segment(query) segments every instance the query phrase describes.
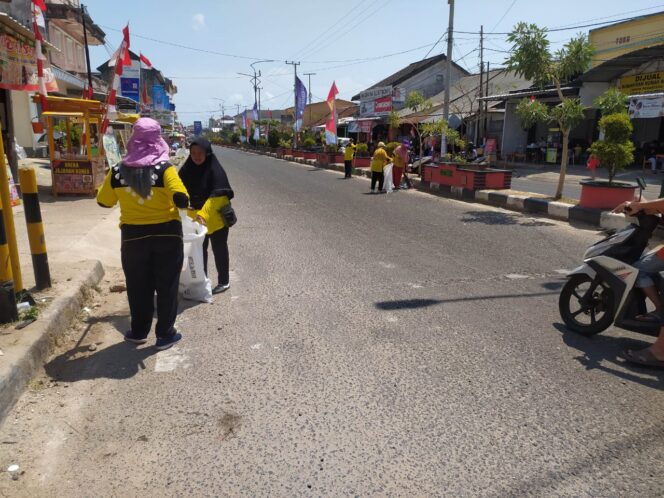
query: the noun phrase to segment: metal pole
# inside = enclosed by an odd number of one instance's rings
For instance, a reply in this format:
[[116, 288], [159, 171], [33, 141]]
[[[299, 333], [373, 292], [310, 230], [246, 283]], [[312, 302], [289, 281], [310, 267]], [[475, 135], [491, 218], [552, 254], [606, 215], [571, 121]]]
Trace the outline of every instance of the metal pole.
[[81, 4], [81, 16], [83, 28], [84, 39], [85, 53], [86, 57], [87, 71], [89, 90], [89, 96], [91, 100], [93, 96], [93, 90], [91, 70], [90, 56], [88, 43], [86, 22], [85, 21], [85, 6]]
[[[446, 67], [444, 102], [443, 116], [445, 123], [448, 123], [449, 115], [450, 90], [452, 62], [453, 40], [453, 31], [454, 9], [454, 0], [448, 0], [449, 8], [448, 38], [447, 42]], [[446, 138], [443, 134], [441, 137], [441, 156], [445, 155], [447, 151], [447, 143]]]
[[21, 168], [19, 171], [19, 178], [22, 188], [23, 193], [24, 211], [28, 233], [29, 244], [32, 257], [33, 267], [35, 278], [36, 288], [40, 290], [51, 287], [51, 280], [45, 240], [44, 230], [39, 202], [38, 189], [35, 170], [32, 168]]
[[2, 206], [2, 212], [9, 251], [15, 291], [18, 293], [24, 290], [23, 286], [20, 262], [15, 230], [14, 219], [9, 188], [9, 179], [7, 175], [7, 167], [5, 161], [5, 150], [3, 140], [0, 138], [0, 198]]
[[[481, 98], [483, 93], [483, 76], [484, 72], [483, 55], [483, 24], [480, 29], [480, 73], [479, 94], [479, 98]], [[479, 145], [480, 141], [480, 137], [482, 118], [482, 101], [478, 99], [478, 113], [476, 117], [476, 135], [475, 137], [476, 145]]]
[[312, 98], [311, 81], [311, 77], [312, 75], [316, 75], [316, 73], [304, 73], [304, 75], [308, 76], [309, 91], [308, 95], [309, 99], [309, 125], [311, 128], [312, 124]]
[[[488, 100], [485, 100], [484, 105], [484, 135], [486, 138], [488, 127], [488, 117], [489, 119], [488, 110]], [[485, 97], [488, 97], [489, 95], [490, 68], [490, 63], [491, 62], [487, 61], [486, 87]]]
[[300, 62], [290, 61], [285, 61], [286, 64], [293, 65], [294, 69], [294, 129], [293, 148], [297, 148], [297, 131], [296, 127], [297, 117], [297, 75], [297, 66], [300, 65]]

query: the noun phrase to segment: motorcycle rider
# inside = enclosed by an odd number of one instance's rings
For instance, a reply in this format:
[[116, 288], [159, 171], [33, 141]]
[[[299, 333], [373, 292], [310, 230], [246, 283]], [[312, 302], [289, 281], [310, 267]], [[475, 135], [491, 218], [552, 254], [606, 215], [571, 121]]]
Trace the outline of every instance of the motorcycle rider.
[[[627, 349], [623, 352], [623, 356], [627, 361], [641, 365], [656, 368], [664, 368], [664, 320], [662, 320], [662, 305], [660, 297], [651, 275], [664, 271], [664, 245], [660, 245], [655, 252], [642, 257], [634, 266], [640, 270], [637, 280], [636, 287], [641, 288], [647, 297], [652, 301], [656, 308], [655, 314], [661, 325], [659, 334], [655, 342], [649, 347], [638, 350]], [[621, 204], [612, 211], [616, 213], [635, 214], [641, 210], [648, 214], [657, 214], [664, 213], [664, 198], [651, 201], [628, 201]], [[648, 320], [655, 315], [638, 316], [637, 319]]]

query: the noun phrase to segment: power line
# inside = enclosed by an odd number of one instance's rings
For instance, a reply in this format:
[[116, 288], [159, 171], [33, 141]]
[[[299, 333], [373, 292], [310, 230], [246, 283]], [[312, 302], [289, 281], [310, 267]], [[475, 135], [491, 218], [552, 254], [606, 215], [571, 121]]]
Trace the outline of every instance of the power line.
[[496, 29], [500, 24], [513, 7], [515, 4], [517, 0], [513, 0], [509, 7], [507, 9], [502, 16], [498, 21], [493, 27], [491, 30], [492, 31]]
[[426, 54], [421, 60], [422, 60], [426, 59], [429, 55], [440, 42], [446, 37], [447, 33], [447, 31], [445, 31], [441, 36], [431, 47]]

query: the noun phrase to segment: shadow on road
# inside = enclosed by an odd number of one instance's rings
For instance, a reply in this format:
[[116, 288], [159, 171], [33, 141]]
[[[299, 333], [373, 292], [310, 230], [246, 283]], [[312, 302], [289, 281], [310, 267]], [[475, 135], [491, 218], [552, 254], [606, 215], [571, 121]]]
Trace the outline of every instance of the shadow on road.
[[433, 306], [440, 304], [476, 301], [484, 301], [502, 299], [532, 298], [548, 296], [557, 294], [557, 292], [543, 292], [539, 293], [531, 293], [511, 294], [491, 295], [442, 299], [421, 299], [399, 300], [375, 302], [375, 307], [382, 310], [414, 309]]
[[514, 225], [530, 227], [543, 226], [553, 226], [556, 224], [543, 220], [539, 220], [530, 218], [526, 218], [521, 214], [515, 214], [498, 212], [484, 211], [468, 211], [462, 216], [461, 221], [465, 223], [480, 223], [488, 225]]
[[145, 369], [144, 360], [158, 351], [151, 346], [138, 348], [134, 345], [126, 342], [120, 342], [93, 353], [89, 352], [88, 346], [77, 346], [56, 357], [45, 365], [45, 371], [53, 380], [65, 382], [73, 382], [100, 378], [119, 379], [126, 379], [134, 376], [141, 370]]
[[[591, 337], [585, 337], [567, 329], [564, 324], [556, 323], [552, 325], [561, 333], [566, 345], [583, 353], [575, 359], [588, 370], [600, 370], [614, 375], [625, 380], [638, 383], [645, 386], [664, 391], [664, 371], [633, 365], [619, 358], [618, 353], [627, 348], [639, 349], [646, 347], [650, 344], [642, 341], [598, 335]], [[626, 369], [630, 371], [621, 370]]]

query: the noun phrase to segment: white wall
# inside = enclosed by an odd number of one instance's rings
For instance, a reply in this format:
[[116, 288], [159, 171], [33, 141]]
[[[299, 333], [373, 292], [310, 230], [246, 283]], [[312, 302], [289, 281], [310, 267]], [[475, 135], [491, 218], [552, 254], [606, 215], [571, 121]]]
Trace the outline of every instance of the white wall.
[[502, 154], [507, 154], [512, 153], [520, 146], [526, 146], [528, 134], [522, 128], [516, 113], [517, 102], [512, 103], [508, 102], [506, 106], [503, 131], [503, 137], [501, 151]]
[[585, 82], [581, 88], [579, 94], [582, 105], [588, 107], [594, 107], [593, 102], [596, 98], [604, 93], [610, 87], [609, 83], [597, 82]]
[[[14, 134], [19, 144], [27, 149], [34, 149], [36, 146], [36, 141], [38, 137], [34, 135], [32, 128], [32, 118], [37, 115], [36, 105], [30, 101], [31, 94], [29, 92], [15, 91], [11, 91], [11, 98], [13, 118]], [[10, 146], [13, 144], [4, 144]]]

